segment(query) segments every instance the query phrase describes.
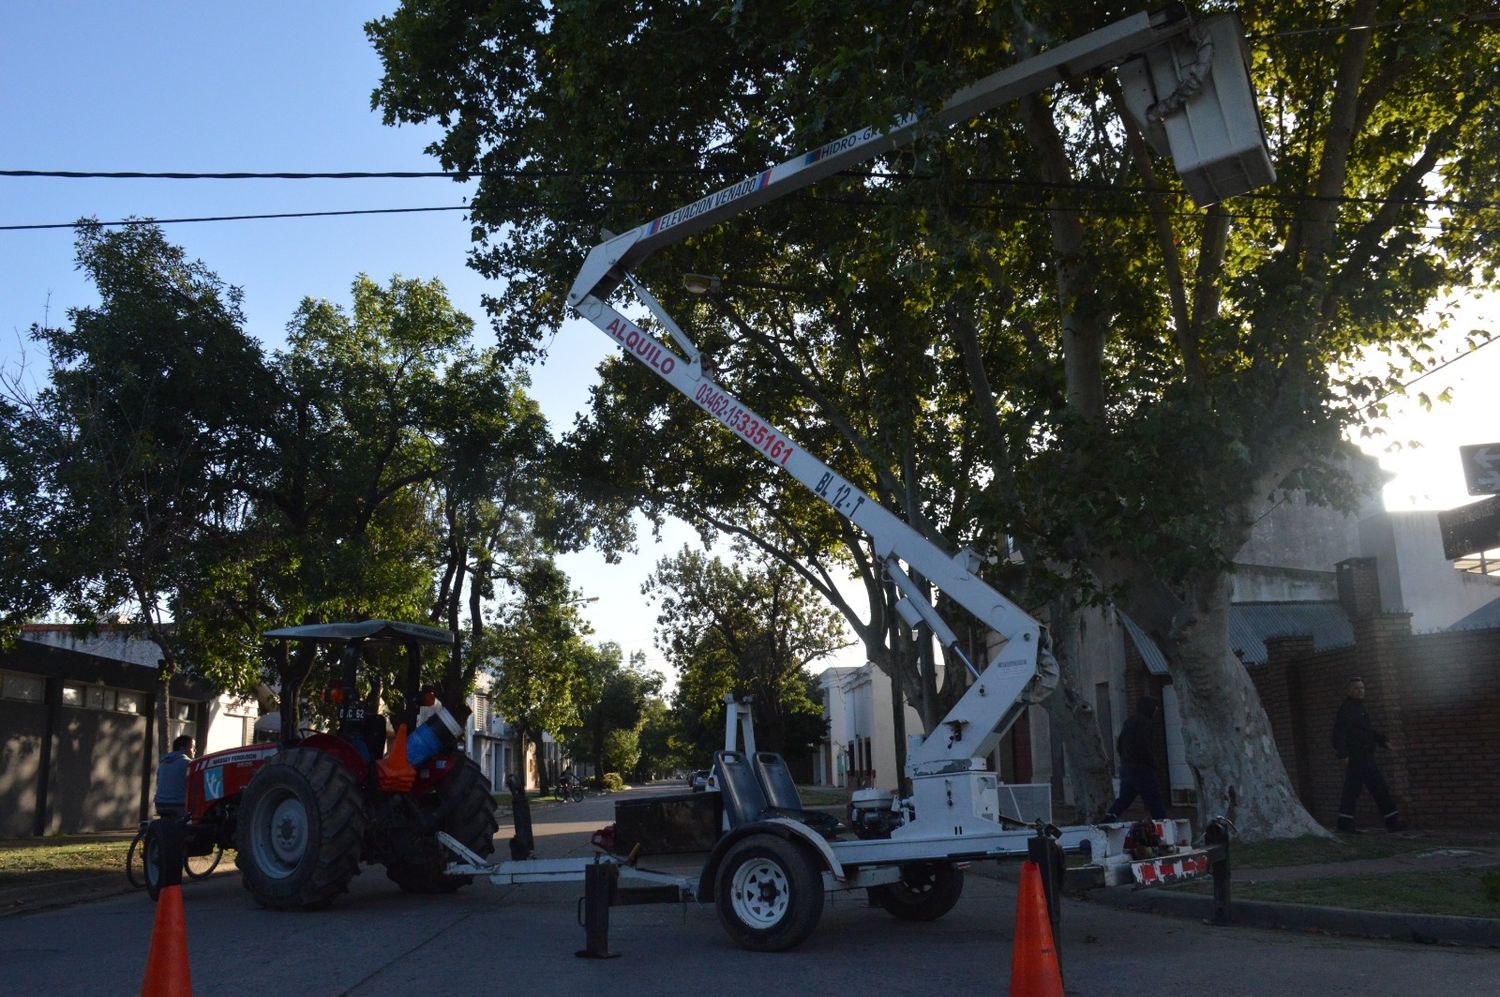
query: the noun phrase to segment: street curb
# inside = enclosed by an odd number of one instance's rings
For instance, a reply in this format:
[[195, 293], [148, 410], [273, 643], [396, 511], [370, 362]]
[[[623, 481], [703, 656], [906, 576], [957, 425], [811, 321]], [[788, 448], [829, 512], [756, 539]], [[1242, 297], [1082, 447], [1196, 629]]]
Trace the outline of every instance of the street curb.
[[[1299, 904], [1231, 900], [1230, 913], [1231, 925], [1315, 932], [1337, 935], [1454, 946], [1500, 948], [1500, 919], [1370, 911]], [[1088, 902], [1124, 909], [1206, 920], [1213, 918], [1212, 897], [1155, 890], [1116, 890], [1096, 890], [1082, 897]]]
[[100, 900], [138, 891], [125, 878], [123, 873], [110, 873], [63, 882], [9, 890], [0, 902], [0, 919], [15, 916], [22, 916]]
[[[1231, 899], [1229, 927], [1249, 927], [1324, 933], [1334, 935], [1461, 947], [1500, 948], [1500, 919], [1370, 911], [1331, 907]], [[1135, 889], [1119, 887], [1094, 889], [1086, 893], [1065, 893], [1065, 897], [1112, 908], [1212, 922], [1213, 897], [1158, 889]], [[1009, 883], [1015, 880], [999, 863], [976, 863], [969, 871]]]

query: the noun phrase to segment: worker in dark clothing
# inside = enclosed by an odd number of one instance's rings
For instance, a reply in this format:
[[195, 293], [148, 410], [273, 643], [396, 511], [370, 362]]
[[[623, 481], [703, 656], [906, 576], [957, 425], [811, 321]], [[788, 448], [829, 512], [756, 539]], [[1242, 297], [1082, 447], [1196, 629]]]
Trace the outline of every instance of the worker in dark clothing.
[[1139, 795], [1153, 819], [1165, 819], [1166, 813], [1158, 783], [1152, 749], [1158, 701], [1149, 695], [1144, 695], [1138, 700], [1136, 711], [1124, 723], [1117, 739], [1117, 747], [1120, 759], [1120, 782], [1119, 795], [1103, 818], [1103, 822], [1115, 822]]
[[194, 753], [194, 739], [189, 735], [181, 735], [172, 741], [172, 751], [162, 757], [157, 770], [157, 788], [154, 800], [157, 813], [162, 816], [181, 816], [185, 809], [185, 799], [188, 764]]
[[1354, 817], [1357, 801], [1362, 788], [1368, 788], [1383, 817], [1388, 830], [1395, 831], [1400, 829], [1399, 813], [1374, 757], [1376, 747], [1388, 747], [1387, 736], [1374, 728], [1364, 704], [1365, 688], [1362, 678], [1356, 677], [1349, 681], [1345, 701], [1338, 711], [1332, 735], [1334, 749], [1338, 759], [1348, 759], [1340, 801], [1336, 830], [1341, 833], [1354, 834], [1360, 833], [1354, 826]]

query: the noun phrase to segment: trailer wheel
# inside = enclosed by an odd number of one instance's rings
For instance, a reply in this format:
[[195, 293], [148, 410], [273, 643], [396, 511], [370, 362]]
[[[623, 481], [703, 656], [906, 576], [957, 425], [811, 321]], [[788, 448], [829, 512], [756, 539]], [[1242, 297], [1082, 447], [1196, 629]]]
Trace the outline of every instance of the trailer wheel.
[[901, 866], [902, 877], [900, 881], [869, 888], [867, 893], [871, 902], [880, 906], [898, 919], [910, 921], [933, 921], [948, 913], [957, 903], [961, 895], [964, 882], [963, 870], [949, 863], [914, 863]]
[[278, 909], [314, 909], [328, 905], [337, 894], [347, 891], [349, 881], [359, 872], [365, 818], [360, 791], [351, 773], [334, 756], [315, 749], [294, 747], [277, 753], [257, 772], [244, 793], [236, 831], [236, 860], [244, 885], [262, 906]]
[[821, 870], [807, 850], [790, 841], [771, 834], [754, 834], [732, 846], [718, 869], [714, 901], [722, 926], [739, 947], [755, 951], [782, 951], [798, 945], [810, 935], [820, 918], [824, 901]]
[[[489, 856], [494, 851], [494, 837], [497, 831], [496, 803], [481, 769], [474, 760], [464, 757], [430, 796], [420, 802], [425, 806], [447, 808], [439, 829], [446, 832], [480, 856]], [[472, 881], [472, 875], [448, 876], [443, 873], [451, 857], [433, 835], [421, 840], [419, 853], [386, 863], [387, 876], [405, 892], [421, 894], [451, 893]]]

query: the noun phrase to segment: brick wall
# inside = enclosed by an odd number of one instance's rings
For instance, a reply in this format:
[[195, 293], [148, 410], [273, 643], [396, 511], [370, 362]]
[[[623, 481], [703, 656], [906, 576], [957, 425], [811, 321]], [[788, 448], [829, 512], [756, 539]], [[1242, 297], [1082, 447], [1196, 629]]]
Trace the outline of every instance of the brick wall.
[[[1390, 747], [1376, 755], [1399, 809], [1411, 824], [1432, 827], [1490, 827], [1500, 806], [1500, 629], [1412, 635], [1405, 614], [1381, 614], [1355, 622], [1355, 646], [1314, 654], [1308, 638], [1280, 638], [1268, 642], [1268, 666], [1251, 671], [1275, 731], [1279, 750], [1306, 806], [1321, 822], [1334, 823], [1345, 766], [1333, 756], [1331, 729], [1350, 677], [1361, 676], [1367, 688], [1365, 704], [1376, 727], [1387, 735]], [[1357, 824], [1378, 826], [1381, 818], [1367, 792], [1361, 794], [1356, 814]]]
[[[1350, 679], [1359, 675], [1366, 683], [1365, 705], [1375, 726], [1387, 735], [1390, 747], [1376, 756], [1403, 817], [1414, 826], [1490, 828], [1500, 808], [1500, 629], [1413, 635], [1406, 614], [1376, 614], [1354, 622], [1355, 645], [1315, 654], [1311, 637], [1295, 636], [1268, 639], [1268, 664], [1250, 669], [1290, 779], [1313, 817], [1330, 826], [1335, 822], [1345, 763], [1336, 759], [1332, 745], [1332, 728]], [[1136, 658], [1127, 661], [1126, 686], [1131, 702], [1143, 691], [1157, 693], [1159, 685]], [[1381, 817], [1367, 792], [1362, 792], [1355, 815], [1358, 825], [1379, 827]]]
[[1410, 778], [1408, 790], [1413, 817], [1429, 825], [1491, 827], [1500, 808], [1500, 630], [1494, 629], [1412, 636], [1401, 677], [1403, 755]]

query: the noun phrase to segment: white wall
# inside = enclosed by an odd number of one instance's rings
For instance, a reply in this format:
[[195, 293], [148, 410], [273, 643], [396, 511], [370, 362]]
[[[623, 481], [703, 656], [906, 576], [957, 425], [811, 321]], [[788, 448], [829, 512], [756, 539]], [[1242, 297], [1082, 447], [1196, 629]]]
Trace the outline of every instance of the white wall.
[[1376, 557], [1383, 609], [1389, 612], [1410, 612], [1414, 633], [1443, 629], [1500, 596], [1500, 578], [1459, 571], [1444, 557], [1437, 513], [1428, 511], [1406, 511], [1373, 515], [1360, 522], [1360, 534], [1366, 556]]

